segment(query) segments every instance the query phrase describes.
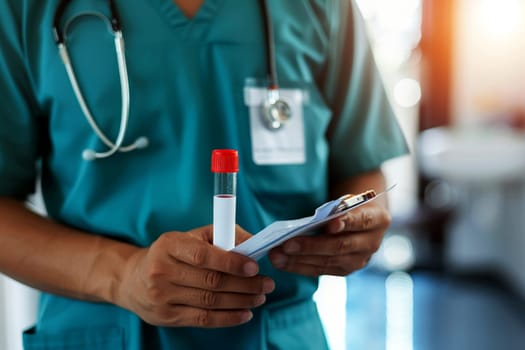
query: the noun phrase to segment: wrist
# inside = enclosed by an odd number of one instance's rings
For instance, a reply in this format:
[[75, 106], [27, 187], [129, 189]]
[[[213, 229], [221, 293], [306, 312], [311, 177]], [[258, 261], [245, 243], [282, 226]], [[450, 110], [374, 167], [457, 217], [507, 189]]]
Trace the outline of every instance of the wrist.
[[147, 252], [147, 248], [141, 248], [135, 247], [134, 251], [125, 257], [125, 261], [121, 264], [119, 270], [110, 286], [110, 302], [113, 304], [134, 312], [135, 312], [133, 305], [135, 304], [132, 300], [137, 289], [138, 284], [141, 283], [140, 278], [140, 264], [144, 256]]
[[99, 238], [99, 253], [95, 256], [87, 273], [83, 289], [88, 298], [93, 298], [98, 301], [118, 304], [121, 285], [124, 278], [127, 265], [132, 258], [141, 248], [121, 242], [113, 241], [108, 242], [108, 239]]

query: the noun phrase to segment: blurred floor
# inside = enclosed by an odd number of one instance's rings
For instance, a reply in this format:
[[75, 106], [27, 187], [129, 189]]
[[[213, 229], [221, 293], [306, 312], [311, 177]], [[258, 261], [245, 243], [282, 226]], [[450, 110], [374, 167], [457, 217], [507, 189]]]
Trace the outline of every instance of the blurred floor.
[[369, 268], [348, 276], [347, 329], [347, 350], [501, 350], [525, 350], [525, 303], [502, 284], [491, 278], [449, 276], [442, 273], [429, 271], [416, 271], [409, 274], [402, 272], [390, 274]]

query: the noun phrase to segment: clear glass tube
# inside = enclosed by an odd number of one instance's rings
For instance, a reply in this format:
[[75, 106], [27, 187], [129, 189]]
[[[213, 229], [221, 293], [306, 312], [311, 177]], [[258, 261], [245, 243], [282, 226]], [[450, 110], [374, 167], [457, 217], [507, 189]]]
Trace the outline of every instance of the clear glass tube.
[[232, 172], [226, 172], [224, 173], [218, 172], [214, 174], [214, 196], [220, 196], [222, 195], [227, 196], [236, 196], [236, 173]]
[[235, 244], [236, 203], [236, 173], [232, 172], [223, 173], [217, 171], [214, 175], [214, 188], [213, 211], [213, 244], [227, 250], [234, 248]]

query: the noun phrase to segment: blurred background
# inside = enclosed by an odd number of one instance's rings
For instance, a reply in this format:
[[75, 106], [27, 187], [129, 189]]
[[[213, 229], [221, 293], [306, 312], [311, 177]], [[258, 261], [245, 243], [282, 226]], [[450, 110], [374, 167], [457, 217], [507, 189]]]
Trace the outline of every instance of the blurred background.
[[[346, 278], [324, 277], [316, 297], [332, 350], [468, 350], [525, 349], [525, 0], [357, 0], [368, 29], [373, 51], [393, 106], [410, 146], [411, 155], [390, 161], [384, 166], [389, 184], [397, 184], [390, 194], [393, 223], [380, 249], [367, 268]], [[36, 308], [37, 292], [0, 275], [0, 349], [20, 350], [20, 331], [33, 322]]]
[[341, 349], [432, 350], [466, 350], [525, 349], [525, 38], [525, 0], [358, 0], [358, 4], [367, 23], [375, 57], [383, 75], [391, 101], [410, 144], [413, 155], [386, 163], [385, 168], [390, 184], [398, 183], [390, 195], [393, 223], [380, 250], [366, 269], [346, 278], [346, 324], [337, 347]]

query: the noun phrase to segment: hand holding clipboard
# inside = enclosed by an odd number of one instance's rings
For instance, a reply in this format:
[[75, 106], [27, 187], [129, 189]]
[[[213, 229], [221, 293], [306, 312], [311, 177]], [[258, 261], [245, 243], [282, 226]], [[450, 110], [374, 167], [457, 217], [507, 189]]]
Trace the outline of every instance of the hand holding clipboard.
[[343, 215], [348, 212], [383, 195], [395, 186], [392, 186], [382, 193], [376, 194], [374, 190], [369, 190], [356, 195], [345, 195], [335, 200], [329, 201], [317, 208], [313, 216], [293, 220], [277, 221], [269, 225], [249, 239], [235, 247], [231, 251], [245, 255], [255, 260], [257, 260], [266, 255], [269, 250], [283, 243], [289, 239], [301, 235], [310, 235], [316, 233], [321, 226], [333, 219]]

